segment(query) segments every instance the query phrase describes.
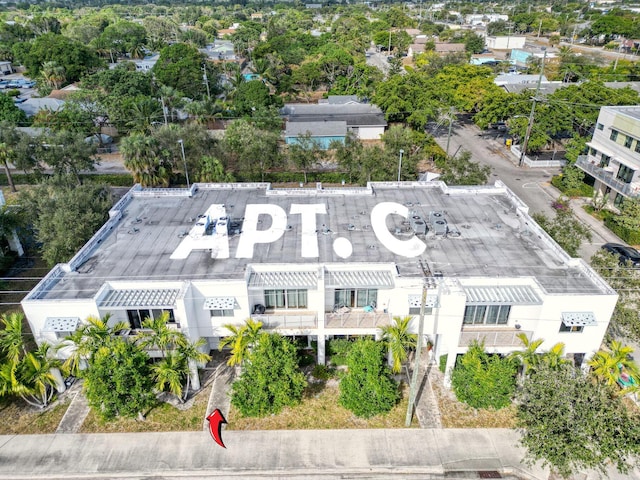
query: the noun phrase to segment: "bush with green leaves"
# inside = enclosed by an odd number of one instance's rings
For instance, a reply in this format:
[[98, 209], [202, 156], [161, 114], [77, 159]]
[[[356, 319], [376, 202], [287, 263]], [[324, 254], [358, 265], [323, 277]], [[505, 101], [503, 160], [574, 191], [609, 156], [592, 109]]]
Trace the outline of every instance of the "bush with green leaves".
[[341, 366], [346, 365], [347, 360], [347, 356], [354, 342], [352, 340], [344, 339], [334, 339], [328, 341], [326, 348], [332, 364], [336, 366]]
[[141, 415], [157, 403], [154, 391], [154, 383], [148, 355], [140, 346], [121, 337], [114, 337], [110, 342], [99, 348], [89, 360], [89, 367], [83, 372], [85, 391], [89, 404], [103, 420], [110, 420], [119, 416], [132, 418]]
[[286, 338], [277, 334], [262, 333], [244, 365], [243, 373], [233, 385], [231, 402], [245, 417], [261, 417], [271, 414], [278, 414], [284, 407], [297, 405], [300, 401], [307, 383], [298, 366], [298, 359], [296, 346]]
[[515, 392], [517, 365], [512, 359], [501, 357], [497, 355], [490, 355], [485, 351], [484, 343], [473, 342], [469, 347], [467, 352], [459, 358], [452, 373], [452, 386], [457, 398], [461, 401], [475, 408], [487, 408], [500, 409], [509, 405]]
[[347, 357], [348, 370], [340, 382], [340, 392], [339, 403], [359, 417], [367, 418], [389, 412], [396, 404], [400, 395], [397, 384], [393, 381], [389, 368], [385, 365], [384, 356], [385, 345], [381, 342], [377, 342], [371, 339], [359, 339], [353, 343]]
[[518, 395], [517, 420], [522, 433], [521, 443], [527, 450], [526, 459], [531, 464], [541, 461], [553, 471], [566, 478], [575, 473], [595, 469], [607, 476], [606, 472], [612, 465], [622, 474], [627, 474], [640, 459], [640, 424], [637, 413], [631, 411], [611, 387], [602, 382], [593, 381], [571, 365], [565, 364], [559, 369], [542, 363], [525, 381]]

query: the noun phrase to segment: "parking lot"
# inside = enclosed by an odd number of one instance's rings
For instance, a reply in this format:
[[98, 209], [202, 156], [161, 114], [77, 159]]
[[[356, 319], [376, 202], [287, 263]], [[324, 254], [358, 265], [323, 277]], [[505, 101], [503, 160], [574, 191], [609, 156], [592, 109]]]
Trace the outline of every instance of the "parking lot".
[[17, 90], [21, 93], [15, 99], [23, 101], [34, 96], [38, 96], [35, 83], [29, 78], [20, 73], [11, 74], [0, 76], [0, 90], [2, 93], [6, 93], [10, 90]]

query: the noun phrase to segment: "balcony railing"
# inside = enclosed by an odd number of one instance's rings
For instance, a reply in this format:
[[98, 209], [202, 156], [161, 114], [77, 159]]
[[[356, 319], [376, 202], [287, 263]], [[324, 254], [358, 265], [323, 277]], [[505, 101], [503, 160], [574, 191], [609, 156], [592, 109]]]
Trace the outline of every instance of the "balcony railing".
[[253, 320], [262, 322], [264, 329], [278, 329], [317, 328], [317, 314], [309, 312], [307, 313], [275, 313], [271, 314], [267, 313], [263, 314], [252, 314], [251, 317]]
[[326, 313], [325, 324], [326, 328], [376, 328], [391, 324], [391, 315], [387, 313], [356, 311], [350, 311], [343, 313]]
[[486, 329], [483, 327], [463, 327], [459, 341], [459, 346], [464, 347], [469, 346], [473, 341], [484, 342], [485, 347], [497, 347], [520, 346], [523, 344], [516, 335], [524, 333], [530, 340], [534, 332], [507, 328]]
[[587, 155], [579, 155], [575, 165], [606, 185], [628, 197], [632, 198], [640, 196], [640, 184], [636, 183], [625, 183], [614, 177], [612, 172], [600, 167], [595, 163], [590, 162]]

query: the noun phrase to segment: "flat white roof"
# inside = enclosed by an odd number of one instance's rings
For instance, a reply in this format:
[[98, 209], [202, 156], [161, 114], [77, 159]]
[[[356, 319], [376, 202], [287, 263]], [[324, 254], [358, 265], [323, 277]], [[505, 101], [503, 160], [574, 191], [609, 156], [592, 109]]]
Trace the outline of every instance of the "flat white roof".
[[[387, 272], [403, 277], [423, 278], [425, 264], [436, 275], [455, 278], [523, 278], [523, 286], [533, 277], [542, 290], [554, 294], [612, 294], [612, 290], [582, 260], [569, 258], [530, 218], [523, 203], [502, 185], [451, 188], [440, 182], [371, 183], [368, 188], [327, 188], [273, 189], [267, 184], [202, 184], [193, 186], [192, 197], [183, 189], [162, 189], [151, 191], [131, 191], [112, 212], [110, 220], [70, 266], [56, 269], [24, 300], [93, 298], [106, 282], [128, 286], [114, 291], [100, 303], [107, 306], [170, 306], [178, 294], [175, 282], [204, 280], [248, 282], [248, 287], [314, 287], [322, 270], [327, 285], [350, 287], [386, 287], [393, 281]], [[514, 297], [521, 294], [526, 302], [535, 302], [530, 291], [503, 290], [492, 293]]]

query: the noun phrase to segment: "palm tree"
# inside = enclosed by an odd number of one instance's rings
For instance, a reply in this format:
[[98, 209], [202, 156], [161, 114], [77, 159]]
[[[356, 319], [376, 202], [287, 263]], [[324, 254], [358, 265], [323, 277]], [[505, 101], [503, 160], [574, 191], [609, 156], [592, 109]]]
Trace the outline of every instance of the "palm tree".
[[173, 350], [159, 362], [152, 366], [156, 381], [156, 388], [163, 392], [168, 386], [168, 390], [182, 401], [183, 385], [182, 381], [184, 376], [189, 377], [189, 371], [188, 366], [183, 357]]
[[80, 326], [77, 330], [66, 337], [61, 343], [56, 346], [56, 350], [67, 349], [69, 355], [62, 365], [63, 371], [68, 374], [79, 376], [83, 368], [85, 368], [88, 362], [99, 349], [108, 345], [114, 336], [129, 328], [128, 323], [123, 321], [118, 322], [111, 326], [109, 324], [111, 314], [107, 314], [101, 318], [90, 316], [86, 319], [87, 323]]
[[14, 392], [20, 395], [24, 401], [31, 405], [43, 408], [47, 407], [55, 391], [57, 380], [54, 370], [60, 367], [61, 362], [51, 356], [49, 352], [51, 347], [47, 342], [43, 342], [36, 351], [28, 353], [19, 365], [17, 377], [18, 383], [14, 388]]
[[[634, 349], [628, 346], [623, 346], [621, 342], [615, 340], [611, 342], [610, 351], [601, 350], [596, 353], [588, 363], [591, 368], [591, 373], [597, 380], [602, 381], [608, 385], [612, 386], [618, 384], [624, 371], [629, 374], [636, 380], [640, 379], [640, 373], [636, 364], [629, 358]], [[621, 393], [624, 394], [637, 388], [624, 388]]]
[[387, 346], [389, 350], [392, 362], [392, 372], [397, 373], [401, 372], [402, 365], [407, 359], [409, 350], [415, 349], [417, 344], [417, 335], [409, 333], [409, 324], [412, 319], [411, 315], [403, 317], [393, 317], [395, 324], [388, 325], [381, 327], [382, 335], [382, 340]]
[[559, 342], [550, 347], [552, 348], [543, 354], [543, 361], [549, 366], [553, 369], [558, 369], [567, 364], [571, 362], [564, 357], [565, 343]]
[[527, 369], [537, 366], [540, 362], [541, 358], [541, 354], [537, 351], [544, 341], [544, 339], [530, 340], [526, 334], [522, 333], [518, 333], [517, 336], [521, 342], [525, 350], [515, 351], [511, 353], [511, 357], [516, 359], [522, 363], [522, 377], [525, 377]]
[[186, 384], [184, 390], [183, 402], [188, 396], [191, 385], [191, 374], [198, 376], [198, 364], [202, 364], [207, 362], [211, 359], [210, 355], [201, 351], [201, 348], [207, 344], [207, 342], [204, 338], [200, 338], [192, 343], [187, 337], [183, 335], [183, 341], [179, 342], [177, 346], [177, 352], [183, 362], [186, 366]]
[[164, 311], [156, 318], [147, 318], [143, 320], [142, 327], [149, 331], [141, 331], [139, 335], [141, 347], [152, 349], [157, 348], [161, 353], [161, 357], [164, 358], [167, 356], [167, 350], [184, 340], [179, 336], [184, 335], [179, 332], [168, 327], [169, 315], [169, 311]]
[[66, 80], [66, 73], [64, 67], [60, 65], [55, 61], [50, 61], [43, 63], [42, 68], [40, 74], [45, 84], [52, 89], [59, 89]]
[[24, 340], [23, 328], [24, 314], [19, 312], [4, 313], [0, 316], [0, 320], [4, 327], [0, 332], [0, 351], [10, 363], [17, 364], [28, 352]]
[[231, 335], [224, 337], [220, 340], [219, 347], [220, 352], [226, 346], [231, 346], [231, 355], [227, 361], [227, 365], [232, 366], [241, 366], [245, 361], [250, 353], [250, 349], [254, 346], [258, 339], [262, 326], [262, 322], [256, 321], [252, 319], [247, 319], [244, 326], [238, 326], [231, 324], [226, 324], [222, 326], [230, 331]]

